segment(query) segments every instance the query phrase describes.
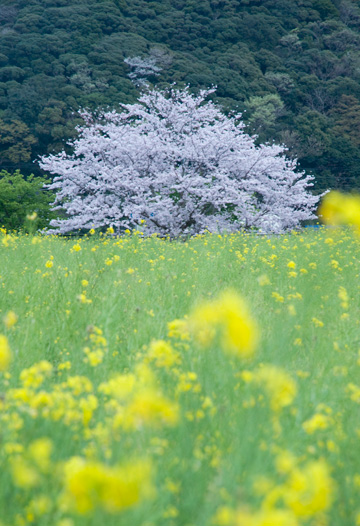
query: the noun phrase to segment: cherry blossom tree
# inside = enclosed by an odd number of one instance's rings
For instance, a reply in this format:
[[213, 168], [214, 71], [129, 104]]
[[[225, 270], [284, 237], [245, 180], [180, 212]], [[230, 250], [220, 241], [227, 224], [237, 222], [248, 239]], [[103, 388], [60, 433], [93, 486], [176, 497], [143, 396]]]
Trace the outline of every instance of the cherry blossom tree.
[[138, 56], [134, 57], [129, 57], [124, 59], [124, 62], [130, 67], [132, 71], [128, 75], [134, 84], [139, 87], [148, 85], [148, 81], [147, 78], [153, 76], [158, 76], [161, 70], [161, 68], [156, 65], [157, 60], [153, 57], [146, 58], [144, 59]]
[[192, 95], [188, 88], [181, 90], [174, 87], [164, 91], [151, 90], [141, 96], [138, 103], [123, 105], [120, 112], [113, 111], [94, 114], [81, 112], [85, 124], [78, 128], [78, 138], [71, 142], [73, 154], [62, 153], [41, 158], [40, 166], [55, 176], [49, 188], [56, 191], [55, 209], [65, 209], [66, 218], [52, 221], [53, 232], [65, 233], [73, 230], [112, 226], [117, 232], [146, 223], [145, 232], [171, 236], [192, 235], [207, 231], [233, 231], [252, 228], [265, 232], [281, 232], [298, 227], [303, 220], [315, 218], [314, 211], [320, 197], [310, 193], [313, 177], [296, 171], [296, 161], [286, 159], [284, 146], [264, 144], [256, 147], [254, 138], [245, 133], [241, 115], [227, 116], [212, 102], [206, 99], [215, 89], [201, 90], [198, 95]]

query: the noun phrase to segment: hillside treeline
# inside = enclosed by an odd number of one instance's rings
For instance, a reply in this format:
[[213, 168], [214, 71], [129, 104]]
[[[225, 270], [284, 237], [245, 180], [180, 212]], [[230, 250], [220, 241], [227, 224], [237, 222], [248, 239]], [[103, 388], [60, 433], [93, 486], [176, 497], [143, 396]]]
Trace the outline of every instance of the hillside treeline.
[[136, 69], [123, 60], [135, 57], [155, 66], [147, 81], [161, 87], [174, 82], [195, 88], [217, 85], [216, 99], [228, 110], [241, 111], [250, 132], [259, 135], [259, 142], [274, 141], [287, 144], [290, 155], [299, 158], [300, 166], [316, 176], [318, 190], [330, 187], [347, 190], [360, 187], [360, 4], [354, 0], [79, 0], [0, 0], [0, 169], [30, 173], [39, 170], [33, 162], [40, 155], [61, 150], [68, 139], [74, 135], [79, 119], [76, 113], [79, 108], [117, 107], [118, 103], [130, 103], [138, 99], [140, 82], [136, 82]]

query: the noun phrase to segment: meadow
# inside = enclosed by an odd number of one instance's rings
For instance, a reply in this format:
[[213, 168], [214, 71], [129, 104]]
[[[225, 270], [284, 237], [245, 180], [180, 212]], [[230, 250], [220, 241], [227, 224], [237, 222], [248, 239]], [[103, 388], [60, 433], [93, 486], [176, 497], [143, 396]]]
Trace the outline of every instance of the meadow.
[[359, 445], [360, 364], [359, 301], [360, 239], [349, 229], [323, 228], [278, 236], [205, 234], [185, 241], [173, 241], [133, 232], [118, 238], [109, 233], [78, 238], [0, 233], [0, 526], [251, 526], [348, 526], [360, 524], [360, 466]]

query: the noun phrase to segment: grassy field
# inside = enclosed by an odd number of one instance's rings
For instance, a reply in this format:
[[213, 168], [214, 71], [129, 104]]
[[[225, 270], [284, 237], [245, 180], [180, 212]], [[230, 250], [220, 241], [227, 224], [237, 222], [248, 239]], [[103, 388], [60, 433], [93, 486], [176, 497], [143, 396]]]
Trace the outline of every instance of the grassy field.
[[348, 526], [360, 524], [360, 469], [359, 442], [360, 366], [359, 298], [360, 242], [349, 230], [325, 229], [272, 237], [249, 235], [208, 235], [181, 242], [141, 237], [137, 232], [117, 239], [109, 235], [63, 240], [55, 237], [0, 235], [0, 526], [259, 526]]

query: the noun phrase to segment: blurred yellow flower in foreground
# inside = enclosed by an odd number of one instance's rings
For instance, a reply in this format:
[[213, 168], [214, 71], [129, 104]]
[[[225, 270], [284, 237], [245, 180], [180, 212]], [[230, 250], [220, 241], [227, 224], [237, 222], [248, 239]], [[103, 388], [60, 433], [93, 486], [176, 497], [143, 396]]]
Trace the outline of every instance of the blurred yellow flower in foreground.
[[240, 510], [236, 515], [236, 526], [298, 526], [298, 522], [296, 518], [293, 513], [289, 510], [277, 510], [261, 510], [253, 513], [246, 510]]
[[152, 466], [148, 460], [137, 460], [122, 466], [113, 467], [94, 461], [88, 461], [80, 457], [72, 457], [65, 465], [65, 490], [63, 498], [65, 506], [76, 511], [81, 514], [86, 514], [97, 508], [101, 508], [111, 513], [115, 513], [132, 506], [147, 498], [152, 497], [154, 493], [152, 482]]
[[20, 456], [16, 456], [10, 462], [12, 478], [15, 485], [21, 488], [27, 489], [32, 488], [38, 484], [40, 480], [39, 474], [36, 468], [27, 460]]
[[216, 299], [202, 303], [189, 315], [189, 327], [195, 338], [202, 344], [206, 346], [211, 344], [219, 330], [221, 337], [221, 343], [224, 351], [246, 358], [252, 357], [257, 344], [259, 335], [257, 327], [247, 308], [246, 304], [238, 294], [230, 289], [220, 294]]
[[294, 469], [285, 488], [284, 495], [285, 502], [292, 510], [296, 516], [304, 518], [314, 516], [329, 509], [333, 501], [334, 487], [334, 483], [330, 475], [330, 471], [328, 466], [324, 460], [309, 461], [302, 469]]
[[258, 385], [264, 389], [269, 398], [271, 409], [276, 412], [280, 411], [284, 408], [292, 404], [297, 392], [297, 386], [295, 381], [288, 372], [281, 368], [271, 365], [263, 365], [253, 372], [253, 379]]
[[4, 371], [8, 369], [11, 359], [11, 353], [8, 341], [5, 335], [0, 335], [0, 371]]
[[319, 209], [319, 213], [322, 219], [325, 224], [340, 225], [351, 225], [359, 229], [360, 229], [360, 195], [347, 195], [336, 191], [332, 191], [325, 196]]
[[171, 367], [181, 362], [180, 354], [173, 349], [171, 345], [167, 342], [163, 340], [156, 340], [151, 342], [147, 355], [147, 360], [154, 362], [157, 367]]
[[49, 438], [45, 437], [44, 438], [40, 438], [32, 442], [29, 447], [29, 455], [40, 471], [44, 473], [48, 472], [50, 468], [50, 457], [53, 447], [52, 442]]
[[18, 319], [18, 318], [17, 314], [13, 311], [8, 311], [6, 315], [4, 316], [3, 320], [4, 324], [6, 327], [8, 329], [12, 327], [17, 323]]
[[320, 413], [315, 413], [311, 418], [305, 421], [302, 425], [303, 428], [307, 434], [313, 434], [315, 431], [327, 429], [331, 425], [333, 421], [331, 417], [327, 415]]
[[184, 319], [175, 319], [168, 323], [168, 334], [169, 338], [178, 338], [182, 340], [188, 340], [190, 339], [190, 335], [188, 331], [188, 325], [186, 320]]

